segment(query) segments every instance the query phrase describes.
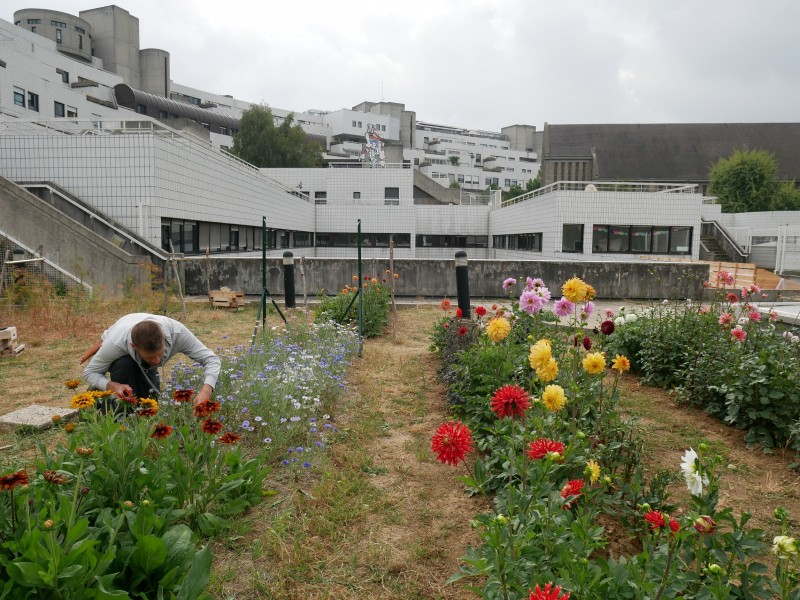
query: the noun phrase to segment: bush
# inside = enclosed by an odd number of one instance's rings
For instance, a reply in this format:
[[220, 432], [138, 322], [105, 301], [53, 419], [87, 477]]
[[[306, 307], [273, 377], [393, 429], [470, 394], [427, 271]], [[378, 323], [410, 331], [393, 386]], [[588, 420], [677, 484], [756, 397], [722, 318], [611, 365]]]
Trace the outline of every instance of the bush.
[[341, 323], [357, 324], [359, 317], [359, 304], [358, 294], [362, 294], [363, 310], [363, 336], [367, 338], [376, 337], [382, 334], [388, 324], [388, 316], [390, 304], [391, 283], [387, 282], [385, 278], [381, 281], [377, 276], [373, 277], [367, 276], [361, 288], [345, 285], [337, 296], [327, 296], [321, 292], [319, 296], [320, 304], [315, 313], [316, 319], [326, 319]]

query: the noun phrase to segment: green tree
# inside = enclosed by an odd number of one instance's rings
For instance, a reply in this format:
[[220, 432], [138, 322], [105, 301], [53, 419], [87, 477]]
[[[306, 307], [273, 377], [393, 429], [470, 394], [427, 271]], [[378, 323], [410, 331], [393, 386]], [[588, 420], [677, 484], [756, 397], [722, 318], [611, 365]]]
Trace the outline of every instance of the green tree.
[[711, 167], [709, 193], [718, 197], [721, 203], [723, 212], [743, 212], [771, 210], [776, 195], [780, 187], [777, 177], [778, 165], [774, 155], [764, 150], [736, 150], [729, 158], [722, 158]]
[[270, 108], [263, 105], [254, 105], [242, 115], [239, 130], [234, 137], [232, 153], [242, 159], [260, 168], [281, 167], [316, 167], [322, 165], [322, 150], [317, 143], [309, 140], [307, 134], [299, 125], [294, 125], [294, 114], [289, 114], [279, 126], [275, 127], [274, 118]]
[[521, 186], [517, 185], [512, 185], [507, 192], [505, 190], [501, 193], [503, 202], [504, 201], [523, 195], [527, 192]]
[[793, 211], [800, 210], [800, 189], [797, 188], [794, 181], [785, 180], [780, 183], [772, 201], [771, 210], [778, 211]]
[[542, 173], [541, 168], [537, 173], [536, 177], [533, 179], [529, 179], [526, 184], [526, 192], [534, 191], [542, 187]]

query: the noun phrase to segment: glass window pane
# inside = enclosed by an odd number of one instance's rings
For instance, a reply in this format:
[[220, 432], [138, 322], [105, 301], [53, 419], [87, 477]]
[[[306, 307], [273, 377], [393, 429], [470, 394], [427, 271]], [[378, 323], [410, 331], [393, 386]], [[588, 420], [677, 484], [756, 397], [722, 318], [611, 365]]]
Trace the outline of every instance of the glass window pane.
[[652, 232], [650, 227], [636, 226], [631, 226], [631, 251], [636, 252], [650, 252], [651, 244]]
[[669, 253], [686, 254], [690, 252], [692, 227], [671, 227], [670, 244]]
[[613, 225], [609, 227], [609, 243], [608, 252], [629, 252], [630, 226], [615, 226]]
[[608, 231], [609, 227], [606, 225], [594, 225], [593, 230], [592, 251], [596, 253], [608, 252]]
[[652, 252], [657, 253], [668, 253], [669, 227], [652, 227]]
[[572, 252], [583, 253], [583, 224], [564, 224], [562, 231], [562, 252]]

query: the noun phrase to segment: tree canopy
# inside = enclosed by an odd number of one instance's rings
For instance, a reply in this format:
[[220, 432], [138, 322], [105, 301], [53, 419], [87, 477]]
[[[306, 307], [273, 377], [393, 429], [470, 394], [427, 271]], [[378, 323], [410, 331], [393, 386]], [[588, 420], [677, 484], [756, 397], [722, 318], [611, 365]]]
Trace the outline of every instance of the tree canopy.
[[721, 203], [723, 212], [748, 212], [778, 210], [800, 210], [800, 190], [796, 189], [793, 181], [779, 181], [777, 176], [778, 172], [778, 164], [773, 154], [763, 150], [735, 150], [730, 157], [720, 159], [711, 167], [709, 193], [718, 197]]
[[263, 105], [254, 105], [242, 115], [239, 130], [234, 136], [232, 153], [242, 159], [260, 168], [281, 167], [316, 167], [322, 165], [322, 150], [316, 142], [310, 141], [301, 126], [294, 124], [294, 114], [289, 114], [280, 125], [276, 127], [271, 109]]

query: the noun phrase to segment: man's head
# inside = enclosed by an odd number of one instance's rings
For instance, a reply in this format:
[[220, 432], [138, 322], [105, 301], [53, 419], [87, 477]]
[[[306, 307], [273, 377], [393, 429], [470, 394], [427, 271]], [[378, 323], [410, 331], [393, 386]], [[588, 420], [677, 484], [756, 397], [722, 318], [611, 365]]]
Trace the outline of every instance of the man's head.
[[131, 331], [131, 345], [138, 354], [141, 360], [150, 365], [159, 365], [163, 357], [165, 346], [165, 340], [163, 331], [157, 322], [149, 320], [145, 320], [136, 324]]

